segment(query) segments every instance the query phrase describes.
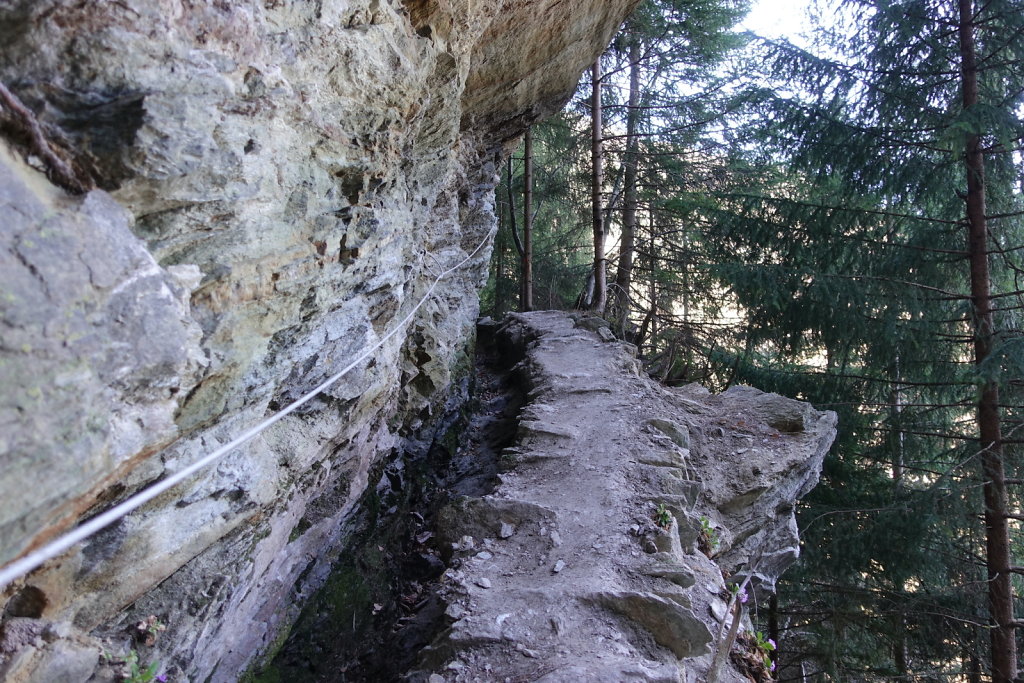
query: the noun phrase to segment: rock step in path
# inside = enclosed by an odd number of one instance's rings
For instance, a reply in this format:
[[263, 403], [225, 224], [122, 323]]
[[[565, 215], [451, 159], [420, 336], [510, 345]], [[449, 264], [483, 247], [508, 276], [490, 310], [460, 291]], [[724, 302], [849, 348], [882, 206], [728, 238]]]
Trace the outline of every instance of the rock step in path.
[[[755, 599], [772, 589], [777, 576], [798, 557], [798, 537], [793, 512], [796, 500], [816, 484], [822, 461], [834, 437], [836, 416], [796, 401], [740, 386], [716, 396], [695, 385], [670, 390], [642, 375], [633, 346], [615, 341], [600, 320], [558, 312], [516, 314], [495, 331], [509, 352], [523, 355], [519, 367], [528, 387], [528, 402], [522, 411], [516, 445], [504, 451], [499, 487], [486, 497], [461, 499], [442, 512], [439, 535], [453, 556], [441, 589], [450, 626], [424, 653], [411, 679], [433, 683], [464, 681], [706, 681], [727, 612], [730, 583], [748, 578]], [[751, 681], [726, 659], [719, 681]]]

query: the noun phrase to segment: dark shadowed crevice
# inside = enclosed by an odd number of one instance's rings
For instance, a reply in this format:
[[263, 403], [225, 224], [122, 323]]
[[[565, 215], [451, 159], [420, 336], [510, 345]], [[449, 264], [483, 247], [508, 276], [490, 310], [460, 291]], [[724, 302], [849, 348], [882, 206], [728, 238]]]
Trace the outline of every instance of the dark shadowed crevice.
[[312, 597], [271, 664], [253, 673], [252, 682], [303, 681], [328, 683], [399, 680], [413, 666], [420, 651], [448, 625], [443, 603], [436, 597], [437, 580], [446, 568], [432, 528], [438, 510], [454, 498], [483, 496], [494, 489], [502, 450], [514, 441], [524, 394], [511, 369], [522, 356], [514, 350], [495, 348], [491, 327], [482, 327], [468, 391], [457, 392], [462, 399], [450, 401], [444, 416], [422, 440], [412, 439], [406, 451], [397, 454], [375, 471], [376, 486], [370, 487], [342, 533], [352, 539], [341, 555], [325, 585]]

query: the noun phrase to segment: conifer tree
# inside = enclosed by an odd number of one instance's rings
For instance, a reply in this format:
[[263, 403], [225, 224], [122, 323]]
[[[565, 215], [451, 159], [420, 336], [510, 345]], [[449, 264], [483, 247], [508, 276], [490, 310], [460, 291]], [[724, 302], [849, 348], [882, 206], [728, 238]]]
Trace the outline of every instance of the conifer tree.
[[[1008, 520], [1013, 502], [999, 482], [1007, 451], [1000, 430], [1000, 390], [1021, 364], [1020, 348], [1007, 315], [1020, 305], [1019, 289], [997, 267], [1018, 268], [1011, 258], [993, 260], [993, 253], [1021, 247], [1020, 185], [1006, 174], [1022, 138], [1021, 110], [1024, 7], [1017, 0], [995, 0], [976, 8], [965, 0], [853, 1], [843, 3], [821, 57], [784, 45], [773, 45], [778, 88], [764, 92], [757, 133], [764, 170], [750, 191], [723, 197], [718, 274], [747, 313], [752, 346], [761, 352], [744, 358], [743, 380], [841, 408], [842, 439], [824, 474], [831, 487], [815, 491], [806, 520], [810, 564], [803, 567], [800, 606], [788, 615], [796, 627], [834, 634], [809, 644], [819, 665], [835, 677], [907, 676], [927, 668], [974, 675], [985, 658], [994, 681], [1014, 680], [1015, 666]], [[984, 611], [974, 598], [980, 585], [990, 593]], [[979, 634], [991, 635], [987, 656], [976, 647]], [[985, 512], [985, 528], [971, 527], [972, 513]], [[777, 176], [771, 168], [780, 158], [788, 161]]]
[[[667, 382], [699, 379], [719, 388], [739, 381], [839, 410], [841, 433], [819, 485], [800, 514], [807, 552], [801, 569], [784, 581], [774, 621], [783, 635], [780, 664], [797, 663], [838, 680], [960, 676], [968, 680], [1012, 680], [1015, 619], [1009, 572], [1024, 573], [1009, 554], [1019, 517], [1019, 444], [1023, 435], [1024, 345], [1020, 336], [1022, 249], [1020, 166], [1024, 0], [991, 0], [973, 7], [967, 0], [850, 0], [821, 7], [836, 16], [817, 55], [782, 44], [770, 45], [746, 74], [772, 64], [775, 76], [735, 96], [713, 67], [736, 41], [725, 32], [743, 8], [715, 0], [647, 0], [604, 56], [601, 134], [592, 136], [589, 78], [564, 114], [535, 127], [536, 307], [568, 307], [597, 263], [616, 263], [609, 314], [623, 334], [638, 343], [652, 373]], [[523, 260], [515, 257], [509, 224], [522, 208], [524, 164], [518, 154], [499, 194], [502, 224], [485, 301], [507, 311]], [[596, 214], [589, 152], [595, 139], [602, 145], [605, 173]], [[594, 259], [598, 219], [608, 254]], [[744, 128], [730, 128], [734, 112], [749, 118]], [[1008, 471], [1000, 488], [998, 465]]]
[[[607, 315], [617, 318], [621, 331], [634, 336], [635, 317], [645, 317], [652, 308], [646, 294], [650, 276], [672, 285], [674, 264], [657, 259], [644, 267], [643, 287], [634, 288], [632, 264], [638, 249], [631, 239], [670, 241], [678, 230], [680, 203], [672, 198], [681, 191], [707, 190], [699, 173], [673, 156], [680, 147], [691, 147], [683, 153], [697, 157], [702, 138], [717, 119], [710, 111], [725, 106], [723, 97], [698, 94], [702, 89], [714, 93], [721, 87], [713, 66], [742, 41], [726, 30], [742, 16], [747, 0], [650, 0], [642, 3], [600, 61], [601, 120], [594, 135], [593, 72], [584, 75], [574, 99], [563, 113], [534, 127], [537, 206], [534, 275], [538, 307], [544, 307], [545, 282], [562, 282], [571, 274], [577, 278], [577, 295], [583, 282], [590, 281], [576, 301], [581, 307], [603, 309], [611, 291], [614, 305]], [[578, 235], [585, 205], [576, 201], [582, 192], [588, 197], [590, 268], [580, 273], [578, 261], [550, 261], [557, 273], [547, 271], [543, 232], [551, 229], [574, 243], [559, 248], [579, 250]], [[509, 246], [520, 233], [518, 221], [508, 211], [521, 211], [522, 176], [521, 153], [516, 152], [512, 182], [514, 196], [509, 195], [506, 181], [498, 193], [502, 219]], [[636, 225], [644, 216], [658, 211], [662, 214], [660, 236], [639, 235]], [[520, 277], [520, 266], [508, 267], [513, 258], [498, 249], [504, 239], [500, 237], [492, 263], [492, 272], [501, 259], [505, 277]], [[594, 184], [593, 144], [600, 151], [602, 177]], [[489, 305], [494, 294], [504, 291], [496, 281], [484, 293]], [[560, 152], [546, 157], [548, 144], [558, 135]], [[594, 286], [596, 273], [606, 268], [605, 287]], [[691, 92], [681, 96], [677, 84], [686, 83]], [[661, 302], [662, 316], [672, 306], [667, 299]], [[546, 158], [558, 169], [552, 174], [545, 168]], [[632, 103], [627, 83], [634, 82]], [[575, 143], [567, 143], [565, 135], [576, 137]], [[635, 299], [640, 310], [630, 310]], [[675, 285], [664, 288], [667, 297]], [[646, 263], [656, 254], [646, 254]]]
[[604, 216], [604, 154], [602, 104], [602, 79], [603, 79], [600, 56], [594, 63], [591, 70], [591, 204], [594, 257], [592, 276], [587, 288], [586, 305], [590, 310], [603, 314], [607, 302], [606, 233], [606, 222]]

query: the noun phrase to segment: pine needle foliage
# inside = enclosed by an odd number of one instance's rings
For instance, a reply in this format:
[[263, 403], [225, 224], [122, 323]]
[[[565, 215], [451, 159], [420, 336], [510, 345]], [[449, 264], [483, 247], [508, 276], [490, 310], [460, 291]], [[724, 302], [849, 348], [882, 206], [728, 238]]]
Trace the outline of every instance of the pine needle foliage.
[[[834, 19], [813, 52], [782, 42], [764, 42], [761, 58], [772, 67], [770, 87], [761, 88], [738, 151], [759, 170], [744, 188], [721, 194], [714, 229], [713, 273], [745, 310], [748, 350], [722, 359], [731, 379], [801, 397], [840, 413], [841, 432], [819, 485], [801, 510], [805, 560], [782, 584], [779, 603], [788, 636], [779, 649], [791, 672], [810, 664], [831, 680], [888, 680], [922, 676], [980, 675], [985, 666], [984, 543], [976, 518], [981, 509], [973, 412], [977, 387], [989, 378], [1011, 387], [1022, 360], [1018, 325], [1002, 314], [998, 349], [980, 367], [971, 363], [970, 292], [965, 246], [963, 136], [983, 134], [989, 159], [990, 213], [1006, 217], [993, 220], [993, 245], [1022, 245], [1020, 190], [1011, 152], [1021, 141], [1023, 8], [1018, 1], [986, 3], [976, 20], [985, 69], [980, 107], [964, 110], [961, 103], [956, 3], [923, 0], [878, 3], [872, 0], [818, 5]], [[993, 261], [997, 294], [1008, 302], [1020, 300], [1012, 257], [1002, 269]]]

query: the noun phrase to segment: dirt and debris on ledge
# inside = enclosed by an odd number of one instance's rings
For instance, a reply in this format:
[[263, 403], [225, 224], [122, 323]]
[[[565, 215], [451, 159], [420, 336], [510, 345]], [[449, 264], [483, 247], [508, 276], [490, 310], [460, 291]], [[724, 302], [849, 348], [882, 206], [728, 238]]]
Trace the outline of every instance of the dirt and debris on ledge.
[[[441, 512], [437, 534], [451, 557], [440, 588], [448, 627], [421, 655], [418, 666], [407, 678], [432, 683], [467, 681], [704, 681], [713, 662], [712, 645], [723, 631], [730, 583], [747, 578], [760, 603], [780, 573], [799, 555], [794, 505], [817, 481], [823, 458], [835, 435], [836, 414], [817, 411], [807, 404], [740, 386], [716, 396], [697, 386], [668, 389], [641, 375], [634, 348], [599, 334], [594, 320], [557, 312], [516, 314], [493, 332], [509, 354], [523, 357], [518, 367], [529, 390], [514, 446], [504, 450], [498, 488], [485, 496], [462, 498]], [[726, 664], [718, 681], [752, 680]]]

